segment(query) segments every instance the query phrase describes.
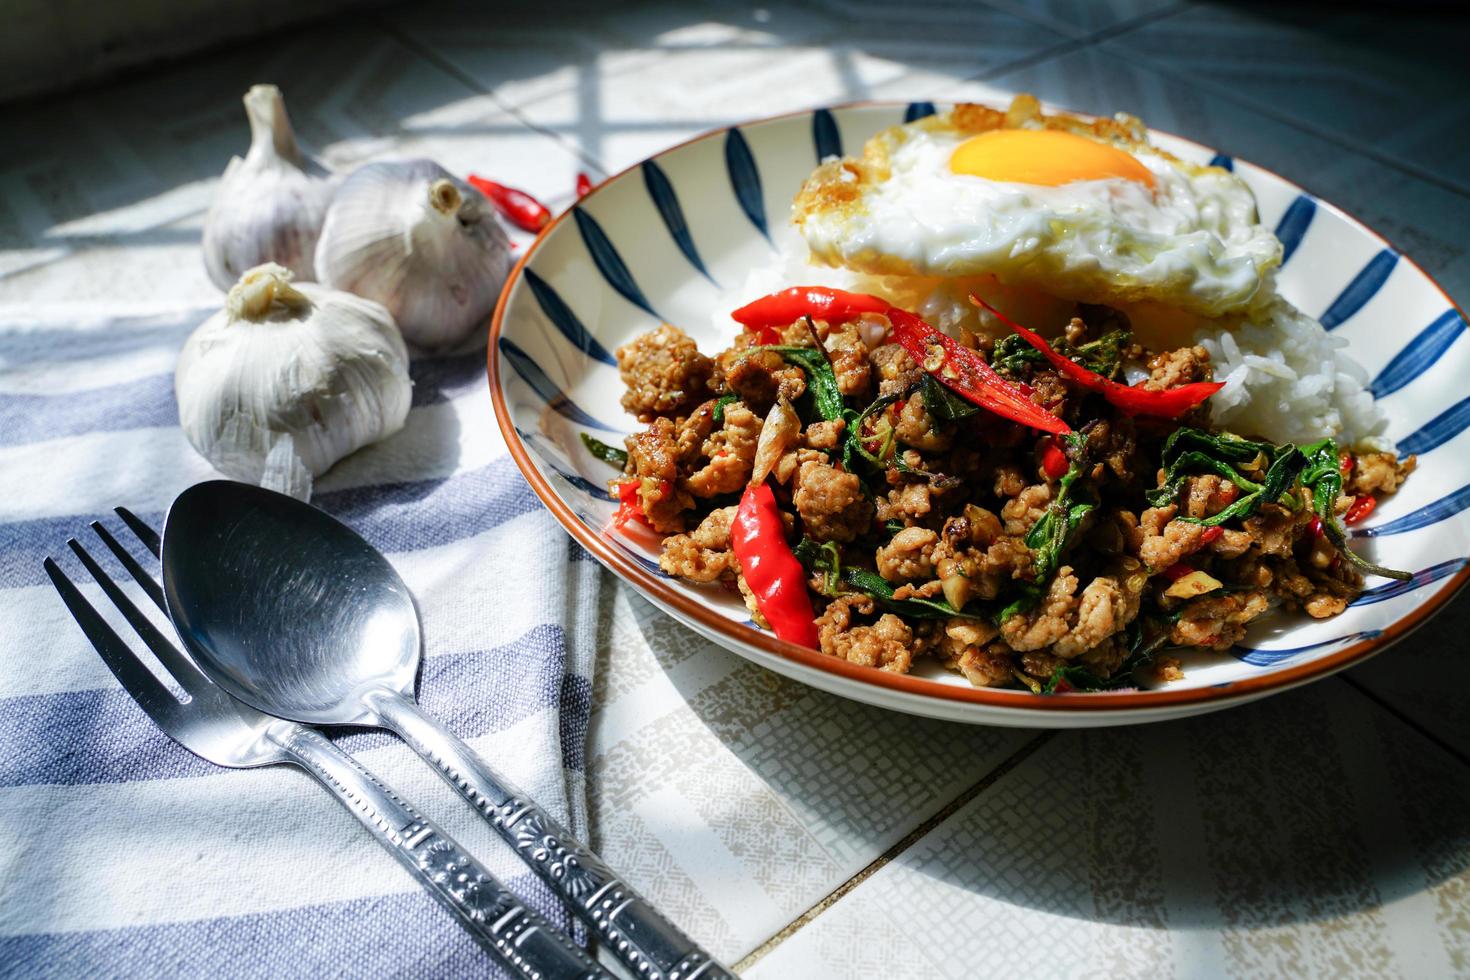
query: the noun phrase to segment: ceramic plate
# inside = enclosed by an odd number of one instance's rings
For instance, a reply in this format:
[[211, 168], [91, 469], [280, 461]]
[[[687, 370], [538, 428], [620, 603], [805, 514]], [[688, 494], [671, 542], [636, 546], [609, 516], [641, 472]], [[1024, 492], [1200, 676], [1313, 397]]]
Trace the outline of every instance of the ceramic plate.
[[1244, 641], [1228, 653], [1186, 652], [1184, 679], [1156, 690], [1058, 695], [979, 689], [933, 663], [907, 676], [852, 665], [781, 641], [755, 627], [739, 597], [724, 589], [672, 580], [657, 568], [657, 540], [637, 542], [607, 529], [614, 509], [604, 485], [614, 471], [583, 449], [581, 432], [617, 445], [636, 424], [618, 405], [622, 390], [612, 350], [662, 321], [679, 324], [710, 354], [725, 347], [736, 326], [728, 317], [749, 269], [770, 262], [776, 248], [801, 246], [788, 221], [791, 198], [817, 162], [830, 154], [855, 153], [879, 129], [936, 111], [934, 104], [858, 104], [787, 115], [705, 134], [613, 177], [544, 230], [512, 273], [494, 316], [489, 356], [490, 385], [498, 420], [517, 463], [542, 501], [589, 552], [671, 616], [744, 657], [826, 691], [906, 712], [979, 723], [1067, 727], [1161, 720], [1235, 705], [1321, 677], [1380, 651], [1418, 625], [1463, 586], [1470, 547], [1470, 391], [1470, 350], [1464, 317], [1438, 285], [1373, 231], [1279, 176], [1181, 138], [1155, 133], [1155, 142], [1185, 159], [1232, 167], [1253, 188], [1264, 224], [1275, 228], [1286, 251], [1279, 284], [1286, 297], [1321, 320], [1368, 370], [1401, 451], [1419, 454], [1419, 471], [1355, 530], [1356, 546], [1382, 565], [1415, 570], [1412, 582], [1376, 579], [1343, 615], [1322, 621], [1275, 611], [1256, 621]]

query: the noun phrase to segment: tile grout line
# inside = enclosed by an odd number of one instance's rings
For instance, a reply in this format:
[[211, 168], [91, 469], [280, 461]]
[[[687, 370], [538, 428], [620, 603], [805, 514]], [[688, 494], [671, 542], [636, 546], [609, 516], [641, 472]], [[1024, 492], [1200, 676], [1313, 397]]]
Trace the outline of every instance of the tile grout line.
[[489, 98], [498, 108], [530, 130], [551, 139], [573, 154], [577, 158], [606, 176], [608, 172], [599, 160], [594, 158], [575, 143], [554, 130], [541, 126], [523, 114], [518, 107], [507, 104], [494, 92], [433, 48], [386, 21], [379, 15], [373, 15], [373, 20], [378, 28], [412, 53], [453, 78], [472, 91]]
[[1057, 735], [1057, 729], [1042, 732], [1003, 760], [973, 785], [964, 790], [865, 866], [762, 943], [733, 966], [734, 973], [740, 974], [747, 970], [853, 890], [880, 870], [1000, 779], [1016, 768]]
[[[1422, 169], [1411, 163], [1377, 149], [1371, 144], [1353, 142], [1348, 138], [1235, 93], [1228, 87], [1207, 79], [1196, 77], [1168, 68], [1145, 53], [1130, 52], [1139, 55], [1135, 63], [1147, 71], [1168, 80], [1194, 85], [1207, 95], [1227, 101], [1238, 107], [1257, 113], [1273, 121], [1396, 170], [1404, 175], [1463, 197], [1470, 197], [1470, 186], [1462, 186], [1451, 179]], [[1218, 147], [1223, 151], [1228, 151], [1229, 147]]]
[[[1173, 16], [1186, 8], [1188, 4], [1181, 2], [1083, 34], [1068, 35], [1056, 30], [1055, 26], [1028, 15], [1023, 18], [1037, 26], [1055, 31], [1065, 39], [1059, 43], [955, 81], [957, 83], [990, 81], [1006, 73], [1034, 66], [1094, 45], [1098, 45], [1148, 24]], [[1006, 8], [993, 8], [1021, 19], [1021, 15]]]
[[1470, 757], [1461, 749], [1451, 744], [1441, 736], [1420, 724], [1391, 702], [1355, 678], [1342, 673], [1340, 679], [1379, 708], [1392, 716], [1437, 746], [1465, 766], [1470, 767]]

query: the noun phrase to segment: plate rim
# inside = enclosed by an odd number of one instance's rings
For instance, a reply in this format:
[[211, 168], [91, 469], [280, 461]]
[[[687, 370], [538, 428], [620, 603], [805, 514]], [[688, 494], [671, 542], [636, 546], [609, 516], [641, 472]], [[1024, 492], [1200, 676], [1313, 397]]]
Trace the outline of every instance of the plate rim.
[[[487, 375], [496, 422], [515, 463], [537, 497], [571, 536], [610, 570], [732, 642], [845, 679], [886, 689], [896, 695], [965, 703], [1007, 712], [1015, 710], [1110, 714], [1267, 696], [1317, 680], [1371, 658], [1406, 637], [1457, 596], [1470, 580], [1470, 561], [1431, 597], [1372, 637], [1362, 639], [1326, 656], [1277, 671], [1203, 687], [1121, 692], [1074, 692], [1045, 695], [1009, 689], [966, 687], [857, 665], [793, 643], [729, 619], [671, 588], [587, 527], [538, 470], [511, 418], [501, 383], [499, 344], [511, 293], [545, 239], [573, 214], [580, 202], [604, 186], [637, 170], [646, 162], [732, 130], [807, 115], [820, 110], [904, 107], [914, 100], [869, 99], [807, 107], [710, 128], [667, 147], [606, 177], [555, 217], [537, 234], [508, 274], [492, 314], [487, 349]], [[1414, 268], [1467, 323], [1470, 317], [1432, 275], [1375, 229], [1346, 210], [1275, 171], [1247, 159], [1233, 157], [1281, 181], [1351, 221]], [[1150, 127], [1148, 131], [1210, 150], [1217, 150], [1192, 139]], [[1001, 108], [994, 102], [975, 100], [966, 103]], [[1096, 118], [1064, 108], [1059, 110], [1086, 118]], [[935, 99], [942, 106], [962, 103]]]

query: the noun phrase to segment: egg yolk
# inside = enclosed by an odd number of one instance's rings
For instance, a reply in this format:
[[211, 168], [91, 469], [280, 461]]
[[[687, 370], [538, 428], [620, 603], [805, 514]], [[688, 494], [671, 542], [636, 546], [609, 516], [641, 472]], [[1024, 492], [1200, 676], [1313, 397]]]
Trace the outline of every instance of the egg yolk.
[[1077, 181], [1117, 178], [1133, 180], [1153, 188], [1155, 176], [1132, 155], [1113, 146], [1060, 130], [998, 129], [979, 134], [960, 144], [950, 158], [950, 169], [957, 174], [973, 175], [995, 181], [1057, 186]]

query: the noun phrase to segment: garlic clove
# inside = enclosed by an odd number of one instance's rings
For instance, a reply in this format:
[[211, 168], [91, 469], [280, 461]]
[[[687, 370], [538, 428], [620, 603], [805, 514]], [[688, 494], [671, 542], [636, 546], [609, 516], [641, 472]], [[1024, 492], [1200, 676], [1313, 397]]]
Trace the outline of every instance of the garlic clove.
[[220, 289], [229, 290], [245, 271], [265, 262], [274, 262], [290, 270], [298, 280], [315, 280], [314, 257], [319, 233], [338, 179], [299, 150], [279, 89], [273, 85], [255, 85], [243, 98], [252, 133], [250, 149], [244, 158], [233, 157], [225, 172], [205, 220], [202, 242], [204, 261], [210, 278]]
[[389, 310], [406, 339], [422, 350], [442, 349], [460, 342], [489, 318], [511, 264], [509, 241], [482, 194], [429, 160], [371, 162], [352, 172], [334, 196], [317, 245], [315, 267], [323, 283], [381, 302]]
[[290, 271], [272, 263], [249, 270], [230, 291], [225, 308], [200, 326], [186, 341], [176, 371], [175, 386], [181, 426], [192, 445], [223, 474], [307, 499], [315, 479], [342, 457], [401, 430], [409, 409], [411, 392], [405, 343], [382, 305], [318, 285], [293, 283]]

